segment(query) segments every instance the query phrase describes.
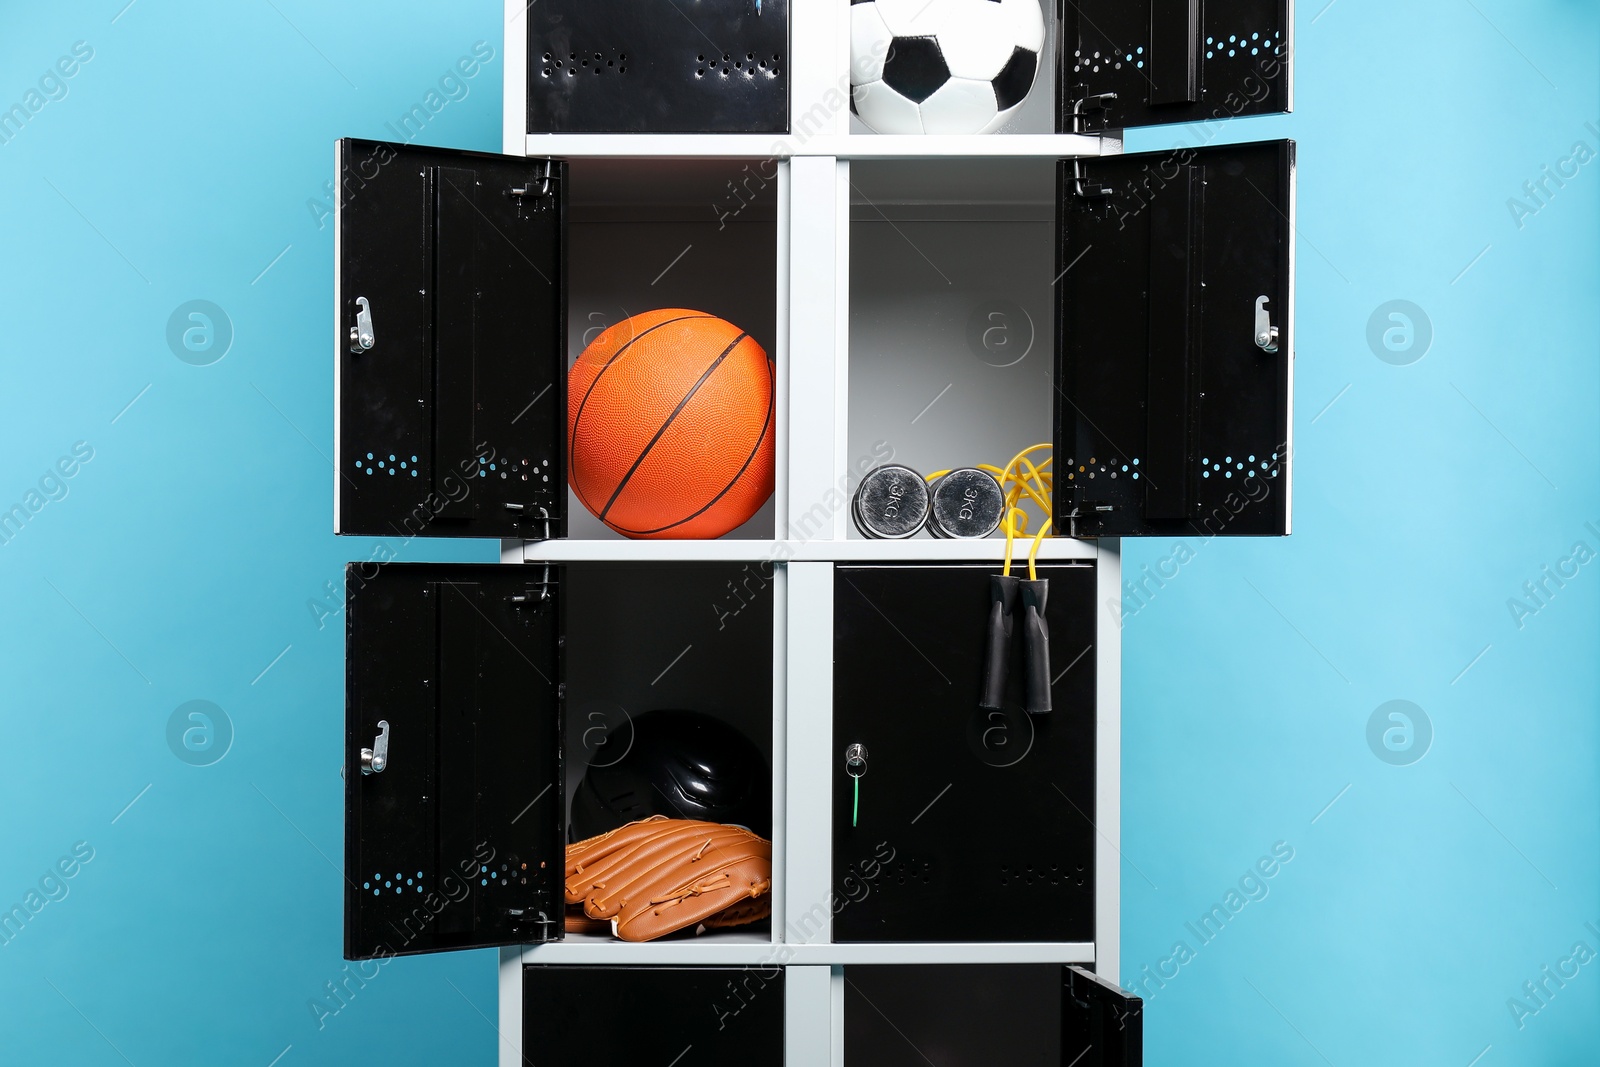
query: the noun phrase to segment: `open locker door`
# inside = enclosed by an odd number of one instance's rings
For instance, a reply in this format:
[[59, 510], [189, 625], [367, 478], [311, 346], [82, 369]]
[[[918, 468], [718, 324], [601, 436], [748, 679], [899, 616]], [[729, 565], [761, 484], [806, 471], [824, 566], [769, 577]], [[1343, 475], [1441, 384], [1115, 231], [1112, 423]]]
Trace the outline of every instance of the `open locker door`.
[[1208, 122], [1243, 116], [1292, 111], [1293, 7], [1291, 0], [1060, 0], [1062, 21], [1058, 62], [1058, 131], [1072, 133], [1188, 122]]
[[335, 531], [342, 534], [540, 539], [565, 535], [566, 480], [565, 439], [565, 163], [346, 139], [338, 143], [339, 192], [336, 225], [336, 424]]
[[357, 959], [560, 939], [563, 932], [561, 599], [558, 581], [529, 566], [392, 564], [371, 573], [354, 563], [347, 570], [346, 723], [345, 957]]
[[1057, 307], [1055, 531], [1075, 536], [1288, 535], [1292, 446], [1294, 142], [1277, 141], [1060, 162]]
[[1065, 965], [1063, 970], [1062, 1013], [1062, 1063], [1080, 1067], [1141, 1067], [1143, 1061], [1142, 1000], [1087, 970], [1075, 965]]

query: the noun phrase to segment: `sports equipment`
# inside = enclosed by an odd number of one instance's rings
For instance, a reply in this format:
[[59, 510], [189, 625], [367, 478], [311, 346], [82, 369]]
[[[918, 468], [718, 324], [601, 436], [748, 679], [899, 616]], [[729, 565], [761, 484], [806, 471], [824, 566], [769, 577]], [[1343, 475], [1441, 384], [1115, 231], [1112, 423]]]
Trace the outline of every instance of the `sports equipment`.
[[934, 484], [927, 527], [936, 538], [986, 538], [996, 530], [1008, 510], [1005, 493], [994, 476], [979, 468], [963, 468], [948, 472]]
[[646, 941], [701, 924], [713, 928], [746, 924], [770, 916], [771, 843], [740, 828], [694, 820], [676, 820], [655, 816], [566, 847], [565, 890], [569, 929], [592, 929], [595, 921], [609, 921], [616, 936], [627, 941]]
[[762, 836], [771, 834], [771, 775], [761, 751], [748, 738], [722, 720], [700, 712], [677, 710], [653, 710], [632, 718], [629, 731], [618, 731], [627, 746], [624, 754], [613, 760], [589, 764], [570, 804], [573, 836], [589, 837], [652, 815], [699, 819], [742, 826]]
[[764, 350], [747, 332], [713, 315], [685, 309], [662, 309], [631, 317], [605, 330], [582, 352], [569, 373], [568, 427], [571, 486], [584, 506], [611, 529], [631, 538], [715, 538], [748, 521], [772, 493], [774, 481], [773, 369]]
[[881, 133], [973, 134], [995, 132], [1011, 119], [1034, 85], [1046, 32], [1039, 0], [851, 0], [851, 107], [870, 128]]
[[929, 494], [927, 483], [917, 472], [901, 465], [885, 465], [868, 472], [863, 478], [852, 501], [852, 515], [857, 528], [865, 537], [877, 539], [905, 539], [913, 536], [923, 528], [927, 520], [929, 507]]

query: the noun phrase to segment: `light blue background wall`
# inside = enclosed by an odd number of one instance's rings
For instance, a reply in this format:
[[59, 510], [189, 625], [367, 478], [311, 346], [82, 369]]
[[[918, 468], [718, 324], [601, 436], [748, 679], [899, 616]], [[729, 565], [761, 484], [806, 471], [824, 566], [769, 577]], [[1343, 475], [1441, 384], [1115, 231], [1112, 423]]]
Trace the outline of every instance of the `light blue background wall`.
[[[1178, 574], [1126, 620], [1125, 639], [1124, 981], [1188, 944], [1195, 955], [1148, 998], [1151, 1064], [1593, 1064], [1600, 1041], [1600, 960], [1516, 1025], [1506, 1002], [1583, 942], [1600, 951], [1599, 738], [1600, 565], [1589, 564], [1519, 628], [1506, 603], [1581, 541], [1600, 552], [1596, 432], [1599, 165], [1589, 164], [1519, 229], [1505, 202], [1583, 141], [1600, 148], [1596, 9], [1575, 0], [1314, 1], [1299, 8], [1297, 115], [1235, 124], [1218, 141], [1293, 135], [1300, 143], [1296, 532], [1287, 542], [1187, 542]], [[94, 455], [0, 552], [5, 742], [0, 749], [0, 905], [18, 901], [80, 841], [94, 854], [0, 955], [0, 1063], [492, 1062], [494, 958], [482, 952], [394, 962], [321, 1026], [307, 1003], [340, 975], [341, 619], [310, 608], [373, 543], [331, 537], [330, 229], [316, 217], [338, 135], [379, 137], [481, 39], [497, 58], [427, 126], [426, 143], [497, 150], [502, 49], [499, 4], [100, 1], [9, 8], [0, 37], [0, 103], [10, 106], [79, 40], [94, 56], [0, 153], [0, 359], [0, 502], [9, 508], [81, 440]], [[225, 359], [205, 367], [179, 361], [164, 336], [173, 310], [197, 298], [223, 307], [235, 333]], [[1423, 307], [1435, 335], [1425, 358], [1403, 367], [1377, 359], [1365, 336], [1374, 309], [1397, 298]], [[168, 718], [191, 699], [222, 707], [235, 733], [225, 759], [188, 766], [168, 747]], [[1392, 698], [1420, 705], [1435, 733], [1425, 758], [1397, 767], [1368, 748], [1368, 718]], [[1279, 841], [1295, 854], [1209, 945], [1187, 930]], [[1174, 555], [1175, 542], [1126, 546], [1130, 575]], [[1135, 135], [1131, 149], [1195, 142], [1203, 133], [1170, 129]], [[493, 547], [433, 544], [427, 558], [492, 558]]]

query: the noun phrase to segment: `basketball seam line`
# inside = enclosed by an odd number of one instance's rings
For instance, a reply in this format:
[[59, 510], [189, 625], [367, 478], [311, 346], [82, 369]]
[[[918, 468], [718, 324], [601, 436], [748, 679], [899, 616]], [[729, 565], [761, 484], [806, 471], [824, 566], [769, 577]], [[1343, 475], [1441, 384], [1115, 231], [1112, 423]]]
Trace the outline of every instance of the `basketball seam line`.
[[[734, 487], [749, 468], [760, 448], [771, 422], [775, 401], [775, 382], [773, 378], [772, 364], [769, 359], [769, 403], [765, 419], [751, 452], [740, 469], [721, 491], [699, 510], [683, 519], [663, 527], [651, 530], [625, 530], [628, 534], [643, 535], [657, 534], [691, 521], [712, 507]], [[617, 526], [619, 533], [624, 529]]]
[[[632, 345], [654, 331], [677, 322], [715, 317], [707, 314], [694, 314], [671, 319], [652, 325], [630, 339], [604, 363], [587, 388], [581, 400], [576, 414], [573, 418], [568, 450], [569, 464], [575, 453], [575, 443], [577, 430], [587, 401], [603, 375]], [[586, 507], [593, 511], [592, 506], [579, 486], [574, 483], [573, 488]]]
[[599, 517], [602, 522], [634, 474], [657, 442], [696, 394], [700, 388], [731, 353], [750, 335], [746, 332], [741, 332], [710, 365], [673, 410], [619, 482]]

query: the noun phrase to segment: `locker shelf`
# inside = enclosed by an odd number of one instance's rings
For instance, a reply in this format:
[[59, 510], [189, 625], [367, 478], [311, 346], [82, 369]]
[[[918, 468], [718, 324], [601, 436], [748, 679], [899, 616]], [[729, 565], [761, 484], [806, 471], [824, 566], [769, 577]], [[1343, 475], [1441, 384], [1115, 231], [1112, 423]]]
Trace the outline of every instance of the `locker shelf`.
[[527, 156], [579, 159], [587, 158], [674, 159], [791, 158], [805, 156], [834, 157], [842, 159], [920, 159], [976, 157], [999, 158], [1059, 158], [1100, 156], [1120, 152], [1121, 140], [1114, 136], [1038, 133], [987, 135], [880, 135], [869, 132], [807, 135], [802, 129], [789, 135], [741, 134], [554, 134], [526, 135], [522, 141]]
[[764, 965], [874, 965], [959, 963], [1093, 963], [1095, 954], [1092, 943], [961, 944], [957, 943], [798, 944], [770, 942], [765, 935], [730, 930], [691, 939], [644, 943], [629, 943], [601, 937], [569, 935], [565, 941], [522, 947], [521, 959], [523, 963], [638, 965], [645, 964]]
[[[1003, 539], [945, 540], [922, 538], [900, 541], [856, 539], [852, 540], [779, 541], [726, 538], [718, 540], [646, 541], [570, 539], [519, 543], [510, 559], [529, 563], [591, 561], [676, 562], [800, 562], [823, 561], [860, 562], [922, 561], [931, 562], [998, 561], [1003, 551]], [[1040, 560], [1093, 560], [1098, 554], [1095, 542], [1065, 538], [1046, 538], [1039, 551]], [[1026, 552], [1026, 546], [1019, 542], [1020, 552]]]

